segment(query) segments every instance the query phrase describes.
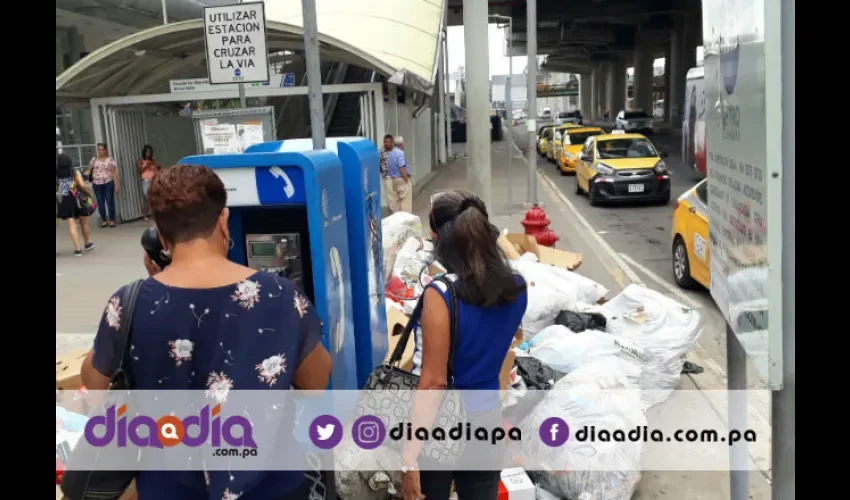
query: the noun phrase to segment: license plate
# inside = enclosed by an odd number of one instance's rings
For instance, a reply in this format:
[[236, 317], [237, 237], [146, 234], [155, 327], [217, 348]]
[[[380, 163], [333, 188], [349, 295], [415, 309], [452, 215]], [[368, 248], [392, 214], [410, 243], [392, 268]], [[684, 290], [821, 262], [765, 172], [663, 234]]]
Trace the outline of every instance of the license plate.
[[642, 184], [632, 184], [628, 185], [628, 192], [631, 193], [640, 193], [644, 192], [644, 185]]

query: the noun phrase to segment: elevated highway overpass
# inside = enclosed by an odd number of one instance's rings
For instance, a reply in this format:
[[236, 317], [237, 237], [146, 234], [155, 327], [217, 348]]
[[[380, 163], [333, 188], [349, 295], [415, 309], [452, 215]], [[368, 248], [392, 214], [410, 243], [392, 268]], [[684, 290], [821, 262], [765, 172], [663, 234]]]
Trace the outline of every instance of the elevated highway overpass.
[[[696, 48], [702, 44], [702, 0], [575, 0], [568, 2], [556, 0], [537, 0], [537, 53], [546, 57], [540, 70], [580, 74], [580, 109], [591, 119], [599, 118], [606, 107], [612, 110], [624, 109], [627, 95], [627, 67], [634, 67], [634, 108], [652, 109], [652, 94], [660, 88], [665, 91], [664, 120], [674, 123], [681, 123], [687, 69], [696, 66]], [[513, 23], [511, 38], [514, 57], [527, 55], [528, 41], [527, 4], [525, 0], [489, 0], [489, 14], [512, 17]], [[464, 24], [463, 0], [448, 0], [447, 24], [451, 26]], [[666, 57], [665, 75], [662, 82], [653, 82], [653, 60]]]

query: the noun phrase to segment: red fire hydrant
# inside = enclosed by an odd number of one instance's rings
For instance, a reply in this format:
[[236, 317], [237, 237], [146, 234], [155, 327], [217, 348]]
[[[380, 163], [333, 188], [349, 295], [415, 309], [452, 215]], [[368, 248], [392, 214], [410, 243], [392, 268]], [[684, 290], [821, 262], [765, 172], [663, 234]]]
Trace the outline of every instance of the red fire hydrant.
[[545, 212], [542, 208], [535, 204], [527, 212], [524, 219], [521, 222], [525, 229], [525, 234], [532, 236], [537, 240], [538, 244], [549, 247], [553, 247], [560, 238], [548, 227], [551, 222], [546, 216]]

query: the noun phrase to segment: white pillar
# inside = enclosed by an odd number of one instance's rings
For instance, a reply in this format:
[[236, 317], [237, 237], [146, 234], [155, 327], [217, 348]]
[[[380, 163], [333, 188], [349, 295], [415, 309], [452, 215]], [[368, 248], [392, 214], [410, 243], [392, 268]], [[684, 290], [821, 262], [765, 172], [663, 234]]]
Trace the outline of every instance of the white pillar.
[[581, 74], [579, 78], [579, 109], [586, 118], [590, 119], [590, 115], [592, 107], [592, 78], [590, 74]]
[[672, 51], [669, 44], [665, 50], [664, 80], [664, 95], [663, 116], [663, 120], [666, 124], [671, 122], [671, 109], [670, 90], [672, 85], [671, 68]]
[[464, 0], [463, 7], [465, 58], [465, 77], [467, 88], [467, 144], [468, 148], [467, 176], [472, 191], [476, 193], [487, 206], [491, 206], [491, 183], [490, 132], [489, 71], [488, 4], [487, 0]]

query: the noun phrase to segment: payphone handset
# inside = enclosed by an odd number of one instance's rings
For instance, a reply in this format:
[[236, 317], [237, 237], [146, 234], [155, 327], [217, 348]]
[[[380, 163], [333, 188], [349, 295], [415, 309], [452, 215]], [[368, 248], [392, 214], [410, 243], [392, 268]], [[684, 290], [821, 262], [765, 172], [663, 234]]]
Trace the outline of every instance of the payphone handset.
[[247, 254], [248, 267], [261, 271], [278, 274], [291, 280], [299, 287], [303, 287], [302, 277], [303, 269], [303, 264], [301, 252], [300, 238], [298, 233], [284, 233], [280, 234], [246, 234], [245, 239]]
[[284, 170], [277, 166], [269, 168], [269, 172], [273, 177], [284, 180], [284, 185], [283, 190], [286, 195], [288, 199], [294, 197], [295, 189], [289, 177]]

